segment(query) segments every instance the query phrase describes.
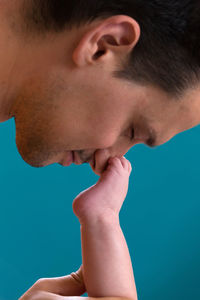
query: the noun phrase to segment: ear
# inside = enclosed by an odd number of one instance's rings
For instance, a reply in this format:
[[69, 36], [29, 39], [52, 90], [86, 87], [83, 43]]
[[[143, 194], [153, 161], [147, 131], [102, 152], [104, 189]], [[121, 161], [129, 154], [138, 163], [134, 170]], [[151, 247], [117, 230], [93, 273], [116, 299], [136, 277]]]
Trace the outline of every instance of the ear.
[[131, 52], [137, 43], [140, 37], [140, 26], [135, 20], [130, 17], [123, 15], [118, 15], [109, 18], [105, 20], [102, 20], [100, 24], [93, 28], [83, 36], [79, 44], [73, 53], [73, 60], [76, 65], [80, 67], [90, 64], [94, 64], [98, 61], [106, 61], [107, 59], [116, 58], [116, 55], [122, 55], [127, 56], [128, 53]]

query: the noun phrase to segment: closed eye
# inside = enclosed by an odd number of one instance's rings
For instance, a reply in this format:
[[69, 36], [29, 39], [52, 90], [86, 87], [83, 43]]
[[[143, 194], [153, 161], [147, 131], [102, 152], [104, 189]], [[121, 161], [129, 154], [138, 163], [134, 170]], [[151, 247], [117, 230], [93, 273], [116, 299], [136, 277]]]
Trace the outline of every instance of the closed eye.
[[131, 135], [130, 140], [133, 141], [135, 137], [135, 132], [134, 128], [132, 128], [131, 133]]
[[131, 127], [129, 127], [126, 131], [125, 135], [124, 132], [123, 134], [123, 138], [125, 136], [127, 138], [128, 136], [129, 141], [131, 141], [132, 142], [135, 138], [135, 132], [134, 127], [129, 128]]

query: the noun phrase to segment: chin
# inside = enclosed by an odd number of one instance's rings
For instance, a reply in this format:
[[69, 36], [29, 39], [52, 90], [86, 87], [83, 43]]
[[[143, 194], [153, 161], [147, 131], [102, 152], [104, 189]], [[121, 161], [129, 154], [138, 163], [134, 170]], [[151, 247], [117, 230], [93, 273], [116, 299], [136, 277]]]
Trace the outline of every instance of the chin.
[[29, 152], [27, 147], [22, 147], [24, 146], [18, 143], [16, 144], [17, 148], [20, 155], [23, 161], [25, 162], [32, 167], [36, 168], [40, 168], [50, 165], [45, 161], [43, 160], [41, 156], [43, 155], [37, 151], [33, 152], [31, 148], [31, 152], [30, 150]]
[[31, 157], [31, 158], [23, 155], [23, 157], [20, 153], [20, 155], [23, 160], [24, 161], [29, 165], [32, 167], [36, 168], [40, 168], [50, 165], [46, 163], [42, 163], [37, 161], [33, 159], [33, 157]]

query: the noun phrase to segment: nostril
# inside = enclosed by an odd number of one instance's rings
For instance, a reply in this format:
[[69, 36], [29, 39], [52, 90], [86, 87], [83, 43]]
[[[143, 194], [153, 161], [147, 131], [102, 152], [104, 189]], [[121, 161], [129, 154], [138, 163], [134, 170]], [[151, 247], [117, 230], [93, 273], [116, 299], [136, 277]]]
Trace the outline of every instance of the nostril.
[[96, 164], [95, 159], [95, 155], [93, 155], [89, 161], [88, 159], [88, 162], [93, 170], [95, 170]]
[[91, 159], [90, 162], [92, 164], [92, 168], [95, 169], [96, 164], [95, 159], [95, 154], [94, 154]]

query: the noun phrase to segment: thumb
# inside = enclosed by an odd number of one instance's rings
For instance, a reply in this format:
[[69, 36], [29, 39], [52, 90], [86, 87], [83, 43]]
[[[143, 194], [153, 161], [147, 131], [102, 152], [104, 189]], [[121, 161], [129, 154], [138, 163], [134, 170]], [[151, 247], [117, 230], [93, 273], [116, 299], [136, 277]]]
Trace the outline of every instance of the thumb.
[[[81, 295], [85, 293], [86, 291], [85, 283], [84, 281], [82, 269], [82, 265], [78, 270], [79, 271], [73, 272], [69, 275], [71, 278], [71, 282], [73, 282], [73, 285], [76, 286], [76, 289], [79, 288], [80, 292], [79, 291], [80, 295]], [[77, 294], [73, 296], [78, 296], [78, 294]]]
[[69, 275], [61, 277], [49, 278], [45, 279], [42, 286], [41, 285], [41, 290], [44, 291], [58, 295], [65, 296], [79, 296], [83, 295], [86, 291], [82, 271], [82, 265], [77, 272], [73, 272]]

